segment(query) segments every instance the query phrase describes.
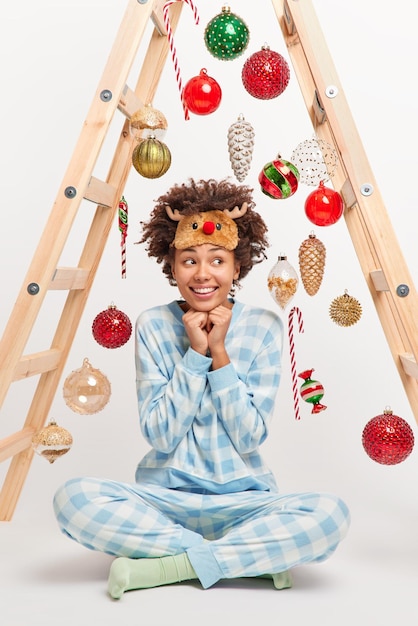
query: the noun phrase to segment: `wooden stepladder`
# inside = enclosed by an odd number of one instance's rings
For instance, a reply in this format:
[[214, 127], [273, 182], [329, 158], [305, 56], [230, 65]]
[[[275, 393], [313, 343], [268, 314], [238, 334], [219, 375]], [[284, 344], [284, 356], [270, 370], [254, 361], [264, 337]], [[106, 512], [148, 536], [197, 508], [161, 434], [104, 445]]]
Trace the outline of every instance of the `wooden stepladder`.
[[[33, 458], [32, 436], [45, 425], [85, 305], [130, 171], [134, 140], [129, 131], [129, 118], [142, 106], [153, 101], [169, 49], [169, 44], [163, 17], [164, 0], [128, 0], [128, 5], [74, 151], [53, 205], [47, 224], [25, 278], [0, 344], [0, 407], [4, 401], [12, 383], [34, 376], [40, 377], [22, 429], [0, 441], [0, 462], [11, 461], [0, 495], [0, 520], [7, 521], [12, 518]], [[345, 220], [393, 357], [415, 416], [418, 422], [418, 331], [415, 321], [418, 317], [417, 294], [379, 193], [310, 0], [272, 0], [277, 17], [316, 135], [335, 147], [341, 163], [332, 182], [345, 201]], [[23, 353], [48, 291], [58, 289], [68, 292], [50, 348], [33, 354]], [[58, 267], [60, 258], [83, 198], [97, 205], [78, 264], [75, 268]], [[110, 124], [117, 108], [125, 118], [106, 180], [100, 180], [92, 175]], [[127, 85], [128, 75], [150, 19], [154, 26], [135, 89]], [[182, 2], [170, 3], [170, 23], [174, 32], [180, 17]]]

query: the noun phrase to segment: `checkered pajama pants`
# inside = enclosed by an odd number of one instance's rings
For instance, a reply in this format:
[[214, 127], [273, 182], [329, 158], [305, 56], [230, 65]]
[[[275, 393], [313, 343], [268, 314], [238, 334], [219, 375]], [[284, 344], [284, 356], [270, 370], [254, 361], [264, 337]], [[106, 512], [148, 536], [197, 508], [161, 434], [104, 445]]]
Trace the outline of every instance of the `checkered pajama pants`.
[[158, 557], [186, 552], [203, 587], [208, 588], [221, 579], [257, 576], [285, 571], [299, 564], [322, 561], [332, 553], [345, 535], [349, 525], [349, 513], [345, 503], [335, 496], [319, 493], [302, 493], [282, 495], [270, 492], [252, 491], [215, 495], [206, 495], [184, 492], [153, 485], [128, 484], [94, 478], [77, 478], [68, 481], [57, 492], [54, 499], [54, 509], [60, 527], [64, 533], [88, 548], [113, 555], [133, 558]]

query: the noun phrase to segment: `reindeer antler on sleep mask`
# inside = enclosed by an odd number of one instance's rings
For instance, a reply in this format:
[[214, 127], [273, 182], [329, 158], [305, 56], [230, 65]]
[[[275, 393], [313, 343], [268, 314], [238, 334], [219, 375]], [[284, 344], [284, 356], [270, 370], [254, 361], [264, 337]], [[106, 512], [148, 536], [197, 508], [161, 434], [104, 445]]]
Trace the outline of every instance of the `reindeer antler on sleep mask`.
[[231, 251], [237, 247], [239, 238], [237, 225], [234, 220], [242, 216], [246, 213], [248, 206], [245, 201], [240, 208], [237, 205], [234, 209], [216, 210], [210, 210], [185, 216], [180, 213], [177, 209], [173, 211], [170, 206], [166, 205], [167, 215], [174, 221], [178, 222], [175, 237], [171, 245], [177, 249], [183, 249], [209, 243], [219, 246]]

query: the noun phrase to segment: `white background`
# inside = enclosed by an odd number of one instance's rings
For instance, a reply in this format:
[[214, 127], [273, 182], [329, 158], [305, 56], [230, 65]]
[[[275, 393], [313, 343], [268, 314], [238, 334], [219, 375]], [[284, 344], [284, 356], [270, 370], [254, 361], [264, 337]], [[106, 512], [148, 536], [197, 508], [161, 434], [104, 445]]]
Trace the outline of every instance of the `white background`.
[[[237, 0], [231, 7], [249, 26], [251, 37], [247, 52], [235, 61], [221, 62], [210, 55], [202, 42], [206, 23], [220, 11], [223, 3], [201, 0], [196, 3], [201, 22], [195, 26], [190, 6], [184, 6], [175, 41], [183, 82], [205, 67], [223, 88], [222, 106], [213, 114], [184, 120], [173, 66], [169, 57], [153, 105], [164, 113], [169, 123], [164, 139], [172, 152], [172, 165], [165, 176], [149, 181], [132, 170], [124, 193], [129, 205], [127, 279], [121, 279], [118, 223], [116, 219], [49, 416], [73, 434], [73, 450], [53, 465], [35, 457], [12, 523], [29, 518], [36, 524], [50, 524], [55, 531], [50, 502], [56, 487], [65, 479], [80, 473], [131, 481], [137, 460], [148, 450], [139, 432], [134, 380], [133, 339], [117, 350], [108, 350], [95, 343], [90, 330], [94, 317], [113, 302], [134, 321], [141, 310], [179, 296], [141, 245], [135, 245], [141, 234], [139, 222], [147, 218], [156, 198], [174, 184], [193, 178], [232, 177], [226, 140], [227, 130], [241, 112], [256, 130], [252, 167], [244, 183], [253, 187], [257, 208], [269, 226], [269, 259], [252, 270], [237, 297], [244, 302], [256, 302], [281, 314], [286, 327], [290, 307], [280, 311], [266, 288], [266, 276], [282, 252], [298, 271], [298, 248], [312, 230], [328, 249], [324, 279], [318, 295], [309, 297], [301, 285], [291, 304], [300, 307], [306, 332], [295, 336], [297, 370], [314, 368], [314, 376], [324, 384], [326, 411], [312, 416], [310, 405], [300, 402], [301, 421], [294, 418], [288, 343], [285, 335], [282, 378], [271, 435], [263, 450], [283, 491], [316, 489], [336, 492], [349, 503], [354, 521], [344, 549], [355, 558], [381, 563], [391, 571], [411, 567], [418, 557], [416, 541], [418, 460], [416, 449], [405, 462], [388, 468], [371, 461], [362, 448], [361, 435], [366, 422], [389, 406], [412, 426], [416, 437], [416, 423], [399, 378], [343, 219], [332, 227], [314, 228], [304, 215], [304, 198], [314, 189], [303, 184], [290, 200], [274, 201], [261, 193], [257, 180], [261, 167], [279, 153], [287, 159], [299, 143], [314, 136], [293, 68], [288, 89], [278, 98], [267, 102], [250, 97], [241, 84], [243, 61], [265, 43], [288, 59], [286, 48], [270, 1]], [[48, 217], [126, 7], [124, 0], [87, 0], [22, 2], [3, 4], [0, 10], [1, 97], [0, 104], [0, 189], [3, 217], [0, 234], [1, 282], [0, 332], [5, 326]], [[330, 0], [313, 0], [314, 5], [360, 135], [410, 270], [416, 281], [416, 85], [414, 70], [416, 51], [412, 1], [404, 3], [399, 13], [390, 0], [337, 3]], [[81, 416], [68, 409], [62, 397], [64, 377], [80, 367], [85, 357], [109, 378], [113, 390], [109, 404], [96, 415]], [[22, 427], [36, 380], [13, 385], [0, 414], [0, 438]], [[47, 349], [63, 300], [60, 294], [52, 293], [45, 299], [45, 307], [27, 351]], [[363, 313], [358, 325], [339, 328], [327, 314], [331, 301], [346, 290], [360, 301]], [[82, 203], [84, 216], [80, 216], [59, 265], [76, 265], [85, 236], [83, 226], [93, 216], [94, 204]], [[118, 110], [94, 174], [104, 179], [123, 120]], [[132, 70], [133, 88], [141, 58]]]

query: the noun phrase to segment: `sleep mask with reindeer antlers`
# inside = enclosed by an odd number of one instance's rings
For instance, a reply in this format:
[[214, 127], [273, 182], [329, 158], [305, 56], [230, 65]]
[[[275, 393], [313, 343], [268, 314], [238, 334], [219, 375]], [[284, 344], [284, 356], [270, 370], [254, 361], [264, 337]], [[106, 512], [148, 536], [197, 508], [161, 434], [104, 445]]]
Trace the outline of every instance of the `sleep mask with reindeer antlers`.
[[166, 205], [167, 215], [174, 221], [178, 222], [175, 237], [171, 245], [180, 250], [208, 243], [221, 247], [231, 251], [237, 247], [239, 239], [238, 234], [238, 229], [235, 219], [241, 217], [246, 213], [248, 206], [245, 201], [240, 208], [237, 205], [234, 209], [216, 210], [210, 210], [185, 216], [177, 210], [173, 211], [170, 206]]

